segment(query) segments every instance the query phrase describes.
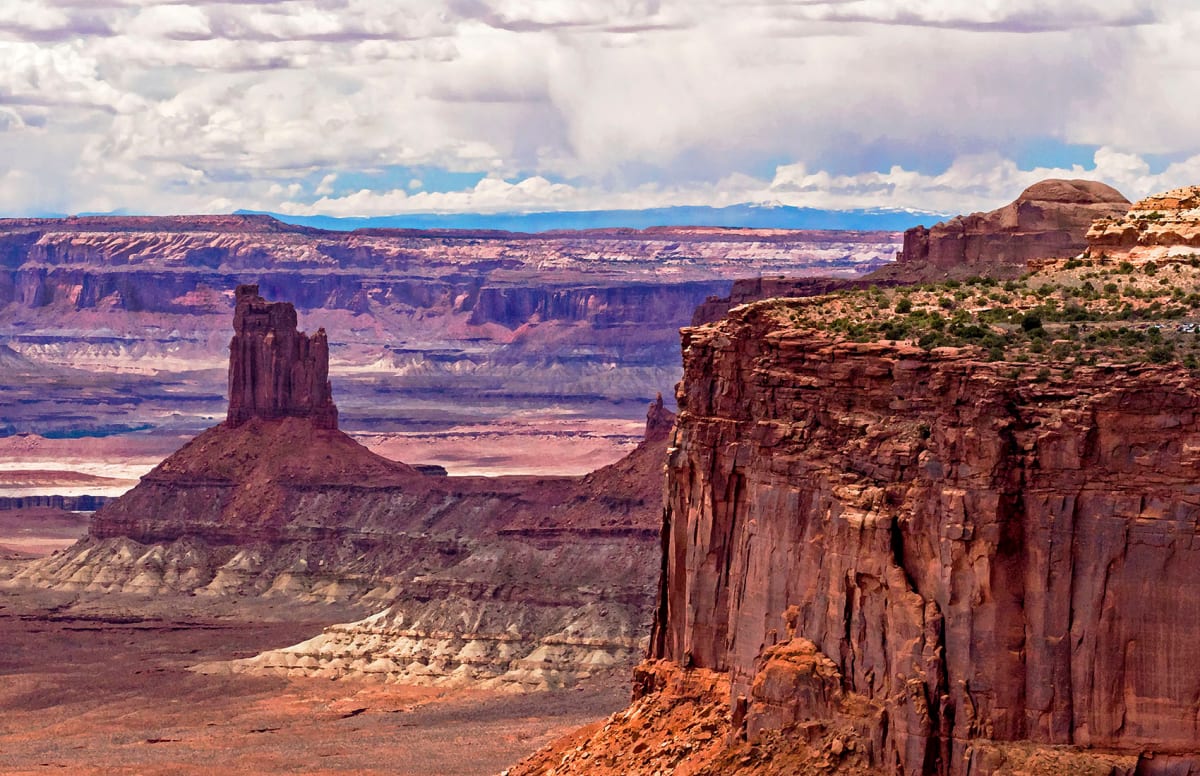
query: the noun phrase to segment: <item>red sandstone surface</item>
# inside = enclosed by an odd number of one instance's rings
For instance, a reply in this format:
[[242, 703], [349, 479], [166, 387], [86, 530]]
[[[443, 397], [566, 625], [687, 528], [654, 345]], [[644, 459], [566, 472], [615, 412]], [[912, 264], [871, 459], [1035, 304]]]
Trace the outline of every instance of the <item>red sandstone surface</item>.
[[[682, 411], [670, 455], [664, 588], [650, 654], [679, 666], [728, 673], [735, 733], [754, 745], [769, 743], [773, 732], [803, 726], [824, 751], [853, 739], [855, 761], [885, 772], [959, 774], [1020, 772], [1030, 745], [1041, 745], [1060, 772], [1091, 772], [1102, 753], [1115, 773], [1185, 773], [1200, 762], [1195, 710], [1200, 699], [1200, 675], [1190, 671], [1200, 626], [1200, 549], [1192, 539], [1200, 513], [1192, 491], [1200, 439], [1200, 383], [1175, 367], [1077, 369], [1071, 379], [1026, 384], [1009, 377], [1005, 367], [951, 351], [931, 353], [904, 344], [852, 343], [787, 325], [771, 303], [759, 303], [714, 326], [685, 332], [685, 378], [678, 397]], [[784, 654], [808, 654], [806, 669]]]
[[[1140, 776], [1200, 773], [1200, 673], [1193, 670], [1200, 627], [1200, 507], [1193, 475], [1200, 463], [1200, 380], [1182, 364], [1129, 363], [1127, 352], [1043, 369], [1037, 378], [972, 346], [919, 348], [913, 340], [854, 338], [806, 318], [807, 302], [777, 300], [746, 304], [718, 323], [683, 331], [685, 374], [677, 395], [680, 412], [669, 450], [662, 587], [649, 661], [635, 672], [632, 706], [557, 743], [511, 771], [515, 774], [939, 774], [1082, 774]], [[1144, 217], [1137, 245], [1158, 243], [1183, 212]], [[1094, 253], [1065, 265], [1106, 276], [1131, 270]], [[1174, 193], [1151, 199], [1156, 209], [1190, 200]], [[1182, 293], [1195, 284], [1171, 255]], [[1000, 274], [1010, 271], [1014, 254], [999, 253]], [[850, 293], [842, 300], [851, 305], [873, 298]]]
[[930, 228], [918, 227], [905, 232], [903, 249], [896, 266], [879, 272], [879, 278], [894, 277], [910, 282], [926, 279], [932, 274], [1017, 276], [1022, 273], [1028, 260], [1042, 258], [1065, 258], [1076, 255], [1088, 246], [1084, 236], [1094, 220], [1123, 214], [1129, 207], [1128, 199], [1109, 186], [1094, 181], [1050, 179], [1029, 187], [1012, 203], [995, 211], [960, 216]]
[[292, 304], [284, 302], [268, 302], [259, 295], [257, 285], [243, 285], [236, 288], [234, 322], [235, 333], [230, 343], [229, 394], [228, 426], [235, 427], [253, 418], [305, 417], [317, 428], [337, 429], [337, 410], [332, 399], [332, 389], [328, 379], [328, 341], [323, 327], [310, 337], [296, 329], [297, 315]]

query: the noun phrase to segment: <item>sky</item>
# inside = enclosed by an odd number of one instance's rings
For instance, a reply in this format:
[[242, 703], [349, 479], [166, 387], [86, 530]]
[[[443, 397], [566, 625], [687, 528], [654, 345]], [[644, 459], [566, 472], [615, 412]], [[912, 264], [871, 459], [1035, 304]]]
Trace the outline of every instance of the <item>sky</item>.
[[830, 209], [882, 207], [961, 213], [996, 207], [1046, 177], [1080, 177], [1106, 181], [1131, 198], [1200, 181], [1200, 1], [1180, 0], [318, 0], [165, 3], [152, 0], [0, 0], [0, 215], [26, 215], [92, 212], [189, 213], [259, 210], [295, 215], [369, 216], [408, 213], [517, 212], [771, 203]]

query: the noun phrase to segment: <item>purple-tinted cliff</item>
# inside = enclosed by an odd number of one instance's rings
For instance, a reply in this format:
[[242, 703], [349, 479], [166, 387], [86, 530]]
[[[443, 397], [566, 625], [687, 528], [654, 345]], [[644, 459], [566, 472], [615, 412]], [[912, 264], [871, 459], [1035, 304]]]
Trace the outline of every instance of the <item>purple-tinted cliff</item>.
[[259, 295], [257, 285], [242, 285], [237, 288], [234, 322], [235, 334], [230, 343], [228, 426], [235, 427], [254, 417], [269, 419], [292, 417], [310, 418], [316, 428], [337, 429], [337, 409], [333, 402], [328, 377], [328, 343], [323, 327], [310, 337], [296, 328], [297, 316], [292, 303], [268, 302]]

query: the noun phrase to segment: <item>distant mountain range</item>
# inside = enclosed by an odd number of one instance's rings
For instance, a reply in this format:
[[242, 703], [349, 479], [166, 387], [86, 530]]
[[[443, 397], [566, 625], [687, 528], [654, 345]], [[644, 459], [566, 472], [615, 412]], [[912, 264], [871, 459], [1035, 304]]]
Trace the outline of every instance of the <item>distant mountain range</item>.
[[[535, 232], [607, 228], [628, 228], [641, 229], [658, 226], [708, 226], [734, 228], [877, 231], [901, 231], [917, 225], [931, 225], [946, 218], [948, 214], [892, 209], [826, 210], [778, 205], [751, 205], [743, 204], [720, 208], [699, 206], [673, 207], [638, 210], [609, 210], [562, 212], [472, 214], [408, 214], [389, 216], [340, 218], [327, 216], [297, 216], [268, 213], [282, 222], [337, 231], [372, 228], [503, 230], [517, 232]], [[257, 211], [237, 211], [243, 216]]]

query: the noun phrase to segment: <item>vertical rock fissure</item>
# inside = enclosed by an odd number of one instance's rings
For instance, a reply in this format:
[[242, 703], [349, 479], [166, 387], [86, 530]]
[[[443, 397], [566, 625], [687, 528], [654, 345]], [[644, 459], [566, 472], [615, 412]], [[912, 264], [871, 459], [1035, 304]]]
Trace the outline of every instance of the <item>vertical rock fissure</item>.
[[670, 507], [666, 505], [663, 510], [663, 517], [660, 529], [660, 576], [658, 588], [658, 598], [648, 651], [649, 659], [667, 657], [666, 641], [670, 623], [670, 565], [669, 561], [671, 549], [672, 515]]

